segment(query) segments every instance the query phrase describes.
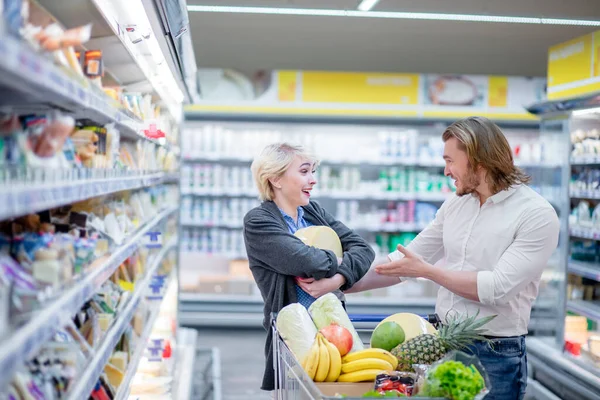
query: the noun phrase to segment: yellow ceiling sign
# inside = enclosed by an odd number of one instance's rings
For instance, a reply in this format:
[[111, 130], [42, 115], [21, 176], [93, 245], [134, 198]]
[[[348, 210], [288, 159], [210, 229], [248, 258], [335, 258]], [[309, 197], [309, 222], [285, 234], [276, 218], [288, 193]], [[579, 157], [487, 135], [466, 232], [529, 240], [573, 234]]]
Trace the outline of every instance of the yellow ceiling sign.
[[329, 72], [303, 71], [302, 76], [302, 101], [309, 103], [350, 103], [375, 104], [417, 105], [419, 101], [419, 74], [354, 73], [344, 72]]
[[554, 46], [550, 48], [548, 58], [548, 88], [580, 81], [588, 79], [592, 77], [592, 51], [593, 35], [589, 34]]

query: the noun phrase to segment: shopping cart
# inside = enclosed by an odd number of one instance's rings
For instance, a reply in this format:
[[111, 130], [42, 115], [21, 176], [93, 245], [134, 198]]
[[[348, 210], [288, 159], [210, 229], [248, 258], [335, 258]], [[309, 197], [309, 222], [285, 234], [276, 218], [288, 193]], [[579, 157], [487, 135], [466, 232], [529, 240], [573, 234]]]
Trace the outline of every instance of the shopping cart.
[[[281, 400], [332, 400], [338, 398], [324, 395], [306, 373], [300, 364], [279, 334], [276, 324], [276, 314], [273, 314], [271, 320], [271, 326], [273, 333], [275, 384], [276, 399]], [[349, 314], [350, 319], [362, 340], [365, 345], [369, 345], [369, 338], [376, 324], [380, 322], [388, 316], [386, 315], [368, 314]], [[422, 317], [436, 325], [440, 322], [437, 315], [433, 314]], [[435, 398], [417, 397], [410, 397], [416, 400], [432, 400]], [[345, 397], [344, 400], [365, 400], [360, 397]], [[441, 400], [439, 397], [434, 400]]]

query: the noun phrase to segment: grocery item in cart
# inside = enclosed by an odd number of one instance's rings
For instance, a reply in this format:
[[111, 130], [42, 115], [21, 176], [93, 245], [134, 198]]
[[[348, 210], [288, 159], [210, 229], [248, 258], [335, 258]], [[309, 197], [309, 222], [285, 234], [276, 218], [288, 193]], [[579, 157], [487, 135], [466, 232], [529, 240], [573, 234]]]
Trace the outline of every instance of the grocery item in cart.
[[341, 356], [345, 356], [352, 349], [353, 343], [353, 338], [351, 333], [344, 327], [335, 323], [333, 323], [328, 326], [319, 330], [320, 333], [331, 343], [335, 346], [340, 353]]
[[379, 325], [378, 325], [371, 335], [371, 347], [384, 349], [390, 351], [397, 346], [401, 344], [405, 341], [405, 334], [403, 329], [400, 325], [393, 321], [388, 321]]
[[417, 377], [415, 373], [401, 372], [397, 371], [378, 374], [375, 380], [374, 394], [385, 394], [390, 392], [407, 396], [412, 396]]
[[304, 358], [301, 365], [309, 377], [316, 382], [335, 382], [341, 374], [342, 366], [341, 357], [337, 348], [328, 342], [321, 333], [317, 334], [309, 352]]
[[293, 303], [280, 310], [276, 319], [276, 325], [280, 335], [294, 355], [299, 361], [303, 361], [313, 345], [317, 334], [317, 329], [314, 323], [305, 307], [298, 303]]
[[364, 349], [363, 343], [351, 322], [339, 299], [333, 293], [329, 293], [317, 299], [309, 308], [309, 312], [318, 330], [321, 329], [333, 323], [336, 323], [346, 328], [352, 334], [353, 340], [352, 352]]
[[395, 370], [398, 364], [397, 358], [389, 352], [385, 350], [376, 348], [365, 349], [351, 353], [342, 358], [342, 374], [338, 377], [338, 382], [356, 383], [357, 382], [371, 382], [375, 380], [376, 376], [384, 372], [390, 372]]
[[418, 396], [443, 397], [452, 400], [479, 400], [484, 398], [489, 392], [491, 385], [486, 372], [476, 356], [467, 354], [460, 351], [453, 351], [436, 363], [429, 367], [421, 367], [417, 368], [417, 388], [416, 392]]
[[[437, 331], [433, 325], [422, 317], [416, 314], [410, 313], [396, 313], [382, 320], [376, 327], [373, 334], [380, 329], [381, 326], [389, 322], [395, 322], [401, 327], [404, 333], [404, 339], [402, 342], [410, 340], [420, 335], [428, 333], [433, 334], [437, 332]], [[373, 336], [370, 340], [373, 341]]]
[[483, 335], [486, 330], [481, 328], [497, 316], [495, 315], [477, 319], [478, 314], [461, 320], [458, 316], [447, 318], [446, 324], [441, 327], [437, 335], [433, 334], [424, 334], [407, 341], [393, 349], [392, 353], [398, 358], [399, 362], [398, 370], [407, 371], [411, 371], [414, 364], [422, 364], [429, 365], [443, 358], [450, 350], [461, 350], [466, 348], [476, 340], [486, 340]]

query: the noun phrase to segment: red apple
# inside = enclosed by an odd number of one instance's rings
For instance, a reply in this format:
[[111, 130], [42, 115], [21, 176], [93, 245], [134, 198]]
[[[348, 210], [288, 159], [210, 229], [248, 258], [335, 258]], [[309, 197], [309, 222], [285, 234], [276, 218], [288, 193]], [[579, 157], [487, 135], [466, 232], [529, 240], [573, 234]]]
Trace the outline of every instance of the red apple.
[[334, 323], [333, 323], [328, 326], [321, 329], [320, 332], [323, 336], [339, 350], [341, 356], [345, 355], [352, 349], [353, 343], [353, 338], [351, 333], [344, 327]]

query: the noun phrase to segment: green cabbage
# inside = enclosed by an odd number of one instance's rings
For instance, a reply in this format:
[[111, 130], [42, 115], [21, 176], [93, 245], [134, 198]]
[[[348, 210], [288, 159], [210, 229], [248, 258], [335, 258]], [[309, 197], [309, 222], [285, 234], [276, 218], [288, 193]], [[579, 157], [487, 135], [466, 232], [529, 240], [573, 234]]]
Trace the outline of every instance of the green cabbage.
[[318, 330], [335, 323], [346, 328], [351, 334], [353, 338], [353, 345], [350, 352], [352, 352], [364, 349], [363, 343], [351, 322], [339, 299], [333, 293], [329, 293], [317, 299], [309, 308], [310, 314]]
[[280, 310], [277, 316], [276, 323], [277, 329], [280, 335], [297, 359], [298, 361], [302, 362], [304, 357], [308, 352], [313, 344], [317, 333], [317, 329], [314, 324], [305, 307], [298, 303], [293, 303]]

